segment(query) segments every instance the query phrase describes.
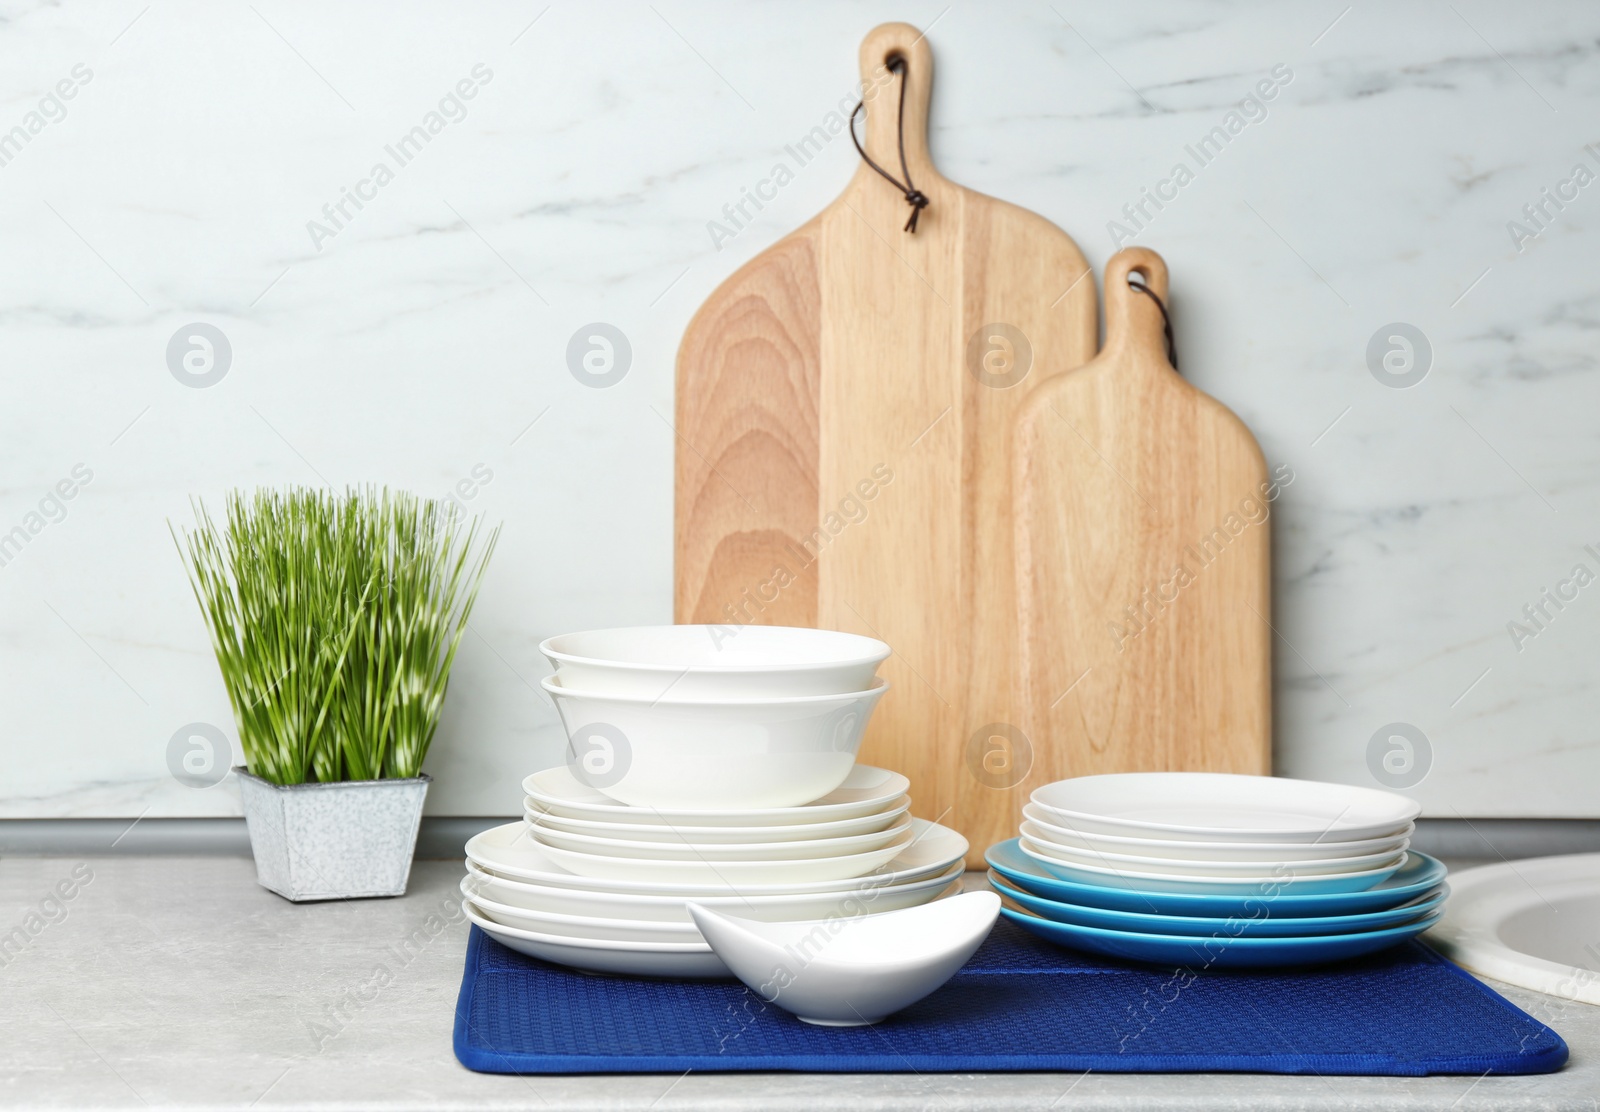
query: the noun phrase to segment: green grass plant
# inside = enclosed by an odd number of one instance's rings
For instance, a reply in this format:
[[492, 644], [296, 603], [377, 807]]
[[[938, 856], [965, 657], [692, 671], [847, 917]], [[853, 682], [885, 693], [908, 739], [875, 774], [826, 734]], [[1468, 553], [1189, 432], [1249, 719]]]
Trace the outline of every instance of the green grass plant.
[[196, 528], [174, 535], [204, 617], [234, 714], [248, 771], [278, 785], [416, 777], [437, 729], [453, 663], [500, 529], [482, 533], [477, 518], [463, 526], [448, 503], [372, 488], [333, 491], [295, 488], [228, 493], [221, 524], [196, 500]]

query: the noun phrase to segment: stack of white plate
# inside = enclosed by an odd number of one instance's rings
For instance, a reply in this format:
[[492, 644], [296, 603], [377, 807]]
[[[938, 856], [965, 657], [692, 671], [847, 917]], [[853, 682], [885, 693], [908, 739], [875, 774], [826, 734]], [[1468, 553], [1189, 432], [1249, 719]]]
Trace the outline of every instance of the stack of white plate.
[[487, 933], [519, 952], [589, 971], [675, 977], [729, 976], [688, 915], [690, 901], [746, 918], [799, 922], [901, 909], [959, 890], [966, 839], [946, 828], [911, 817], [904, 775], [854, 763], [865, 721], [888, 685], [873, 674], [889, 650], [880, 641], [826, 631], [757, 627], [677, 626], [605, 631], [550, 639], [541, 647], [558, 669], [545, 684], [562, 713], [571, 743], [568, 763], [526, 777], [525, 821], [487, 831], [467, 843], [466, 912]]
[[1402, 795], [1359, 787], [1267, 777], [1198, 773], [1091, 775], [1038, 788], [1024, 809], [1019, 838], [990, 849], [991, 882], [1011, 903], [1006, 916], [1046, 938], [1100, 952], [1155, 961], [1185, 960], [1180, 953], [1205, 954], [1200, 964], [1266, 965], [1325, 960], [1378, 949], [1419, 933], [1436, 920], [1445, 894], [1442, 865], [1407, 849], [1420, 806]]

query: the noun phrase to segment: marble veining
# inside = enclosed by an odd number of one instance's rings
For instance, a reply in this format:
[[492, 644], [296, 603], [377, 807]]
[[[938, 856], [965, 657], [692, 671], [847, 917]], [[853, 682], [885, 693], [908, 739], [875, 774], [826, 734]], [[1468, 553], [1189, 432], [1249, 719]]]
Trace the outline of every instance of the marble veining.
[[[170, 770], [175, 734], [192, 722], [216, 723], [236, 745], [229, 709], [166, 524], [237, 484], [383, 481], [442, 496], [480, 468], [491, 474], [462, 505], [507, 526], [457, 669], [429, 770], [431, 814], [515, 813], [521, 774], [558, 759], [562, 730], [539, 690], [538, 640], [560, 630], [671, 619], [673, 356], [687, 319], [723, 277], [833, 199], [855, 167], [848, 140], [832, 140], [727, 240], [707, 232], [856, 82], [856, 46], [873, 23], [899, 17], [928, 28], [937, 63], [931, 148], [948, 177], [1047, 215], [1102, 267], [1131, 205], [1278, 65], [1292, 72], [1265, 110], [1131, 234], [1168, 258], [1184, 373], [1235, 409], [1296, 478], [1275, 508], [1276, 762], [1283, 773], [1377, 785], [1388, 723], [1410, 723], [1430, 740], [1425, 776], [1408, 786], [1434, 815], [1600, 816], [1600, 696], [1592, 666], [1600, 593], [1583, 591], [1529, 640], [1506, 629], [1600, 540], [1596, 242], [1600, 189], [1585, 185], [1526, 239], [1510, 228], [1584, 162], [1600, 97], [1600, 10], [1577, 0], [1512, 11], [1481, 3], [1275, 5], [1154, 0], [1135, 6], [825, 2], [792, 9], [695, 0], [601, 6], [274, 1], [253, 5], [0, 2], [0, 539], [20, 527], [26, 539], [0, 550], [0, 817], [238, 814], [236, 786], [186, 787]], [[492, 74], [455, 118], [328, 239], [306, 227], [479, 64]], [[597, 320], [621, 328], [634, 351], [627, 376], [603, 391], [579, 382], [565, 356], [573, 332]], [[218, 326], [232, 345], [230, 370], [210, 388], [185, 386], [166, 365], [168, 341], [194, 321]], [[1395, 321], [1420, 329], [1432, 353], [1421, 382], [1395, 390], [1369, 368], [1368, 342]], [[58, 508], [46, 495], [81, 464], [94, 476]], [[81, 64], [93, 76], [55, 106], [44, 102]]]

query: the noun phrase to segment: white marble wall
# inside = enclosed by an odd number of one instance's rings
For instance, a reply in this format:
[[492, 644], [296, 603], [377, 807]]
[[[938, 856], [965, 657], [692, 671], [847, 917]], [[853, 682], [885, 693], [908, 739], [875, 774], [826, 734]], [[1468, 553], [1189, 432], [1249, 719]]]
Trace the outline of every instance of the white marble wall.
[[[493, 474], [468, 504], [506, 527], [462, 656], [431, 768], [435, 814], [512, 813], [520, 774], [556, 758], [560, 728], [537, 692], [539, 639], [561, 629], [671, 620], [672, 356], [687, 317], [728, 272], [829, 201], [852, 171], [853, 150], [835, 142], [730, 242], [714, 245], [706, 227], [850, 89], [859, 37], [884, 18], [929, 25], [937, 58], [934, 152], [949, 177], [1040, 211], [1075, 235], [1097, 268], [1114, 249], [1112, 223], [1278, 65], [1290, 75], [1273, 101], [1135, 236], [1170, 261], [1184, 371], [1251, 423], [1271, 460], [1295, 469], [1276, 516], [1279, 770], [1369, 784], [1368, 739], [1387, 722], [1411, 723], [1431, 742], [1431, 767], [1415, 789], [1432, 815], [1598, 815], [1600, 584], [1583, 588], [1532, 638], [1506, 628], [1580, 562], [1600, 573], [1600, 391], [1593, 346], [1600, 329], [1600, 185], [1573, 181], [1575, 164], [1599, 173], [1600, 11], [1592, 4], [1246, 4], [712, 3], [351, 3], [9, 2], [0, 10], [0, 528], [41, 527], [0, 569], [0, 817], [235, 814], [233, 787], [185, 788], [168, 772], [168, 739], [186, 722], [233, 723], [166, 523], [235, 484], [380, 481], [441, 494], [480, 465]], [[472, 91], [424, 148], [334, 229], [323, 215], [464, 79]], [[627, 377], [605, 391], [582, 386], [566, 369], [568, 337], [593, 320], [621, 328], [634, 353]], [[1429, 373], [1408, 390], [1381, 384], [1368, 369], [1368, 338], [1391, 321], [1418, 327], [1433, 348]], [[168, 372], [168, 340], [196, 321], [222, 330], [233, 356], [219, 383], [197, 390]], [[1547, 188], [1576, 195], [1524, 237], [1507, 229]], [[28, 517], [61, 481], [74, 496]]]

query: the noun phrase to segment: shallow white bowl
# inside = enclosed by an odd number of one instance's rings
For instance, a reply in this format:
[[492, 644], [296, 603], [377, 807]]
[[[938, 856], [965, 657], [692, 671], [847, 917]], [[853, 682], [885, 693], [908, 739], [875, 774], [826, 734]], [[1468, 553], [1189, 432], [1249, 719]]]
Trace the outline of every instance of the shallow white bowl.
[[811, 803], [839, 787], [849, 775], [870, 714], [888, 688], [888, 681], [878, 677], [867, 691], [738, 701], [716, 701], [618, 696], [575, 690], [547, 677], [541, 684], [555, 701], [568, 734], [574, 774], [602, 793], [630, 806], [681, 809], [783, 808]]
[[1182, 772], [1105, 774], [1062, 780], [1036, 789], [1030, 798], [1060, 825], [1078, 831], [1131, 837], [1238, 842], [1326, 842], [1386, 837], [1403, 831], [1420, 813], [1420, 804], [1395, 793], [1345, 785], [1265, 776]]
[[722, 883], [731, 887], [747, 883], [761, 885], [789, 884], [857, 878], [865, 875], [896, 857], [913, 837], [909, 825], [897, 833], [897, 840], [886, 847], [848, 855], [780, 860], [721, 860], [644, 858], [566, 850], [542, 841], [545, 853], [560, 866], [574, 873], [605, 879], [636, 882], [666, 880], [682, 883]]
[[688, 883], [652, 872], [650, 880], [628, 881], [575, 874], [559, 864], [546, 848], [536, 843], [526, 823], [519, 820], [481, 832], [466, 843], [466, 858], [498, 876], [587, 891], [635, 895], [704, 896], [743, 896], [841, 894], [865, 891], [872, 887], [907, 883], [939, 876], [965, 857], [969, 847], [966, 839], [953, 830], [925, 820], [912, 819], [912, 840], [895, 856], [868, 875], [827, 881], [769, 884], [743, 879], [731, 884], [722, 880]]
[[890, 655], [890, 646], [873, 638], [829, 630], [771, 626], [674, 625], [619, 628], [564, 634], [546, 639], [538, 648], [551, 662], [564, 685], [592, 692], [655, 699], [665, 696], [682, 699], [787, 697], [861, 691], [871, 685], [877, 666]]
[[808, 840], [846, 837], [886, 830], [909, 812], [910, 797], [902, 795], [888, 810], [862, 817], [828, 822], [785, 825], [748, 826], [656, 825], [631, 822], [611, 822], [569, 818], [545, 809], [530, 797], [525, 800], [524, 817], [531, 825], [604, 839], [675, 843], [746, 843]]
[[1407, 847], [1415, 823], [1408, 824], [1401, 833], [1379, 838], [1350, 841], [1296, 843], [1251, 842], [1233, 843], [1227, 842], [1124, 837], [1071, 830], [1050, 821], [1051, 813], [1030, 802], [1023, 809], [1023, 816], [1038, 828], [1038, 837], [1060, 846], [1101, 852], [1211, 861], [1252, 860], [1290, 861], [1397, 851]]
[[691, 903], [690, 913], [713, 950], [752, 991], [810, 1023], [829, 1026], [857, 1026], [877, 1022], [929, 995], [951, 978], [967, 961], [990, 933], [1000, 908], [1000, 898], [992, 892], [970, 892], [920, 907], [857, 919], [775, 924], [742, 919]]
[[844, 837], [743, 843], [706, 843], [630, 840], [575, 834], [547, 827], [540, 822], [538, 812], [524, 814], [536, 840], [546, 846], [574, 852], [667, 861], [722, 862], [728, 861], [771, 862], [821, 859], [865, 853], [896, 843], [904, 843], [911, 819], [904, 815], [893, 825], [881, 831]]
[[1289, 861], [1262, 860], [1248, 861], [1214, 861], [1138, 856], [1079, 849], [1058, 845], [1040, 837], [1036, 823], [1024, 822], [1021, 826], [1022, 838], [1035, 853], [1070, 864], [1084, 864], [1122, 871], [1133, 871], [1172, 876], [1225, 876], [1245, 878], [1268, 878], [1286, 873], [1307, 876], [1357, 872], [1381, 867], [1400, 860], [1405, 848], [1354, 857]]
[[932, 877], [895, 884], [881, 884], [871, 878], [856, 882], [849, 890], [785, 895], [645, 895], [569, 888], [494, 875], [474, 862], [467, 861], [468, 878], [473, 890], [466, 894], [519, 909], [569, 915], [693, 926], [686, 905], [691, 901], [744, 917], [768, 921], [788, 921], [869, 914], [920, 905], [960, 886], [964, 863], [958, 862]]
[[1404, 865], [1408, 855], [1402, 852], [1395, 864], [1358, 872], [1306, 875], [1293, 872], [1288, 865], [1280, 875], [1268, 877], [1208, 876], [1175, 875], [1115, 869], [1070, 862], [1042, 852], [1027, 839], [1019, 839], [1019, 850], [1053, 876], [1075, 883], [1105, 888], [1120, 888], [1138, 891], [1178, 893], [1195, 893], [1237, 896], [1292, 894], [1315, 894], [1337, 892], [1364, 891], [1382, 882]]
[[714, 979], [731, 977], [730, 971], [705, 943], [652, 943], [580, 938], [524, 930], [494, 922], [464, 898], [462, 907], [469, 920], [496, 940], [514, 951], [555, 963], [590, 972], [685, 979]]
[[533, 774], [523, 780], [523, 789], [542, 809], [559, 816], [611, 823], [632, 823], [661, 826], [788, 826], [844, 820], [882, 814], [896, 806], [911, 784], [902, 774], [857, 763], [852, 767], [842, 784], [824, 796], [806, 805], [783, 808], [634, 808], [617, 801], [578, 780], [565, 764]]

